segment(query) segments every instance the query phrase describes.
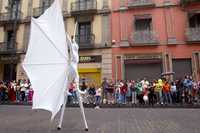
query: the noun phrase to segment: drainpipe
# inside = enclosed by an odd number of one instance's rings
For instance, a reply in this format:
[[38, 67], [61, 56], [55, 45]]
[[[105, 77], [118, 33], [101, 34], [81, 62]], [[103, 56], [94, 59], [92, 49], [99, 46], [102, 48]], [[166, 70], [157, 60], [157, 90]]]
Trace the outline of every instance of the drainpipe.
[[166, 44], [168, 44], [168, 34], [167, 23], [166, 12], [166, 8], [163, 8], [163, 12], [164, 18], [165, 28], [166, 40]]

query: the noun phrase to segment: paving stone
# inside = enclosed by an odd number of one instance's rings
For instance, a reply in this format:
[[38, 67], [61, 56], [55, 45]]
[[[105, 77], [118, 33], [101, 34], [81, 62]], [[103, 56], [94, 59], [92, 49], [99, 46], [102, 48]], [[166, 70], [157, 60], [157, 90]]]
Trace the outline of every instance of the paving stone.
[[[200, 124], [200, 109], [196, 109], [166, 108], [103, 108], [99, 109], [87, 108], [85, 110], [88, 123], [89, 129], [88, 133], [190, 133], [199, 133], [200, 129], [199, 122]], [[66, 108], [62, 130], [58, 131], [56, 128], [58, 121], [58, 115], [53, 123], [50, 122], [50, 118], [51, 114], [49, 112], [40, 110], [31, 110], [30, 106], [1, 105], [0, 105], [0, 133], [63, 133], [85, 133], [84, 127], [79, 108]]]

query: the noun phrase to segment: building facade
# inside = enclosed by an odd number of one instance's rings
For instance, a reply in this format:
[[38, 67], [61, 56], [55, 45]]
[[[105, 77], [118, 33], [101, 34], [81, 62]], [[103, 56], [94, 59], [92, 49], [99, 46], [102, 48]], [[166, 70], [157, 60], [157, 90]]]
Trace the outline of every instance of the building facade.
[[[169, 77], [175, 79], [180, 78], [186, 75], [191, 75], [198, 80], [200, 79], [200, 3], [195, 1], [187, 2], [184, 0], [61, 0], [66, 30], [71, 37], [75, 34], [76, 40], [80, 48], [79, 53], [80, 57], [79, 72], [81, 80], [85, 80], [90, 83], [100, 84], [103, 78], [111, 79], [115, 80], [120, 79], [139, 79], [145, 77], [152, 79], [160, 77], [161, 73], [175, 72], [175, 75]], [[38, 18], [50, 5], [54, 0], [0, 0], [0, 80], [4, 80], [25, 79], [26, 75], [21, 66], [21, 62], [23, 61], [28, 45], [30, 30], [30, 20], [31, 16]], [[74, 31], [76, 23], [77, 25], [76, 31]]]
[[80, 49], [79, 53], [80, 57], [79, 66], [79, 74], [81, 79], [85, 79], [86, 82], [93, 83], [97, 85], [101, 85], [101, 79], [105, 78], [112, 79], [112, 65], [111, 32], [111, 9], [110, 11], [111, 4], [111, 0], [68, 0], [68, 8], [67, 10], [70, 15], [66, 17], [66, 29], [70, 35], [73, 35], [75, 25], [77, 22], [76, 39]]
[[[111, 31], [111, 13], [110, 9], [111, 5], [111, 1], [107, 0], [60, 0], [62, 5], [63, 13], [65, 24], [66, 32], [71, 36], [75, 34], [75, 38], [79, 46], [79, 53], [80, 57], [79, 70], [81, 80], [85, 79], [88, 83], [94, 83], [98, 85], [101, 83], [101, 79], [105, 77], [111, 80], [112, 76], [112, 66]], [[22, 79], [26, 78], [26, 74], [22, 68], [21, 64], [24, 58], [28, 45], [29, 36], [30, 32], [30, 20], [31, 16], [36, 18], [40, 16], [51, 4], [54, 0], [0, 0], [0, 47], [0, 80], [13, 80]], [[74, 31], [76, 22], [77, 24], [76, 32]], [[44, 52], [45, 55], [45, 49]]]
[[17, 68], [19, 67], [18, 65], [20, 61], [20, 57], [25, 53], [25, 48], [23, 44], [23, 35], [18, 35], [22, 33], [24, 29], [24, 25], [21, 25], [20, 22], [22, 18], [21, 5], [19, 0], [8, 1], [2, 0], [0, 2], [0, 12], [1, 10], [0, 19], [0, 78], [4, 80], [6, 80], [15, 79], [17, 75]]
[[114, 80], [123, 79], [132, 79], [137, 80], [145, 77], [150, 80], [160, 78], [162, 73], [170, 73], [175, 72], [175, 74], [167, 77], [171, 79], [177, 79], [182, 78], [186, 75], [192, 75], [196, 80], [200, 80], [200, 3], [195, 1], [186, 3], [181, 0], [112, 0], [112, 42], [113, 64], [112, 68], [113, 72], [112, 76]]

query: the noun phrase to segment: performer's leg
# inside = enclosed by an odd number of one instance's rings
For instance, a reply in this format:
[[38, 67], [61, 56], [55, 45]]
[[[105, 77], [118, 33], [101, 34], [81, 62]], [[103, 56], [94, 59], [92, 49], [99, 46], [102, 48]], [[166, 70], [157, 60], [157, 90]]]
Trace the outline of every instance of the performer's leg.
[[81, 98], [80, 94], [78, 90], [76, 91], [79, 102], [79, 104], [81, 111], [84, 122], [85, 126], [85, 131], [88, 131], [88, 127], [86, 119], [83, 105], [82, 100], [82, 96]]
[[61, 111], [60, 119], [59, 124], [57, 128], [59, 131], [61, 129], [64, 115], [65, 110], [67, 101], [68, 101], [68, 92], [65, 92], [64, 103], [62, 106]]

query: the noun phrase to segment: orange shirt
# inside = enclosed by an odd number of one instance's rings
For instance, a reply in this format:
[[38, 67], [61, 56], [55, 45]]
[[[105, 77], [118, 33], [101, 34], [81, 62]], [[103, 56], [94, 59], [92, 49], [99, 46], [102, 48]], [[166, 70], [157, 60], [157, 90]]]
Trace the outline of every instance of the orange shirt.
[[163, 86], [163, 92], [165, 93], [170, 92], [170, 84], [169, 83], [165, 83]]

